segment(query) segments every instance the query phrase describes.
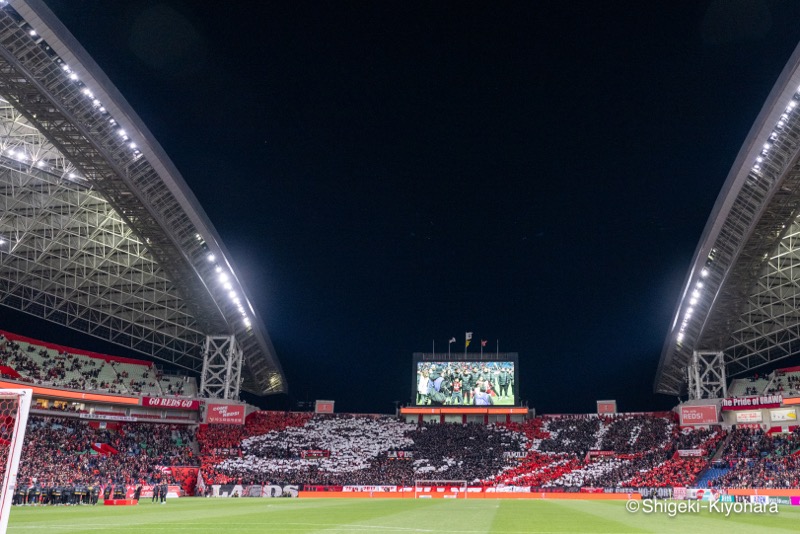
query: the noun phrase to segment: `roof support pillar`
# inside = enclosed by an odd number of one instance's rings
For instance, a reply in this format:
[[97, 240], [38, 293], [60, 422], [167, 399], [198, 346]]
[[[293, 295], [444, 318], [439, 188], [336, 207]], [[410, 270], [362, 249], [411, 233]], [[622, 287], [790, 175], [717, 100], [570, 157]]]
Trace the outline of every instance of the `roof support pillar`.
[[203, 365], [199, 395], [203, 397], [231, 400], [239, 400], [243, 353], [234, 335], [229, 336], [207, 336], [204, 346], [203, 357]]
[[724, 353], [720, 351], [694, 351], [687, 370], [688, 376], [688, 391], [690, 400], [699, 399], [714, 399], [727, 397], [727, 379], [725, 369]]

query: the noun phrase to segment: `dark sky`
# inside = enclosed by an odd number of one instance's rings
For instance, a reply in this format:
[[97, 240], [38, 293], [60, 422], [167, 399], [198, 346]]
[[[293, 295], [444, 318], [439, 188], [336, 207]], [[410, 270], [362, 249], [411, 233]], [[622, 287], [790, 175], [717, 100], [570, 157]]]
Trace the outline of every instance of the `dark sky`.
[[128, 100], [175, 163], [225, 242], [272, 338], [291, 387], [290, 398], [268, 398], [265, 405], [282, 406], [305, 397], [337, 400], [337, 411], [388, 412], [411, 395], [411, 352], [445, 349], [451, 335], [463, 346], [464, 331], [520, 354], [522, 396], [540, 412], [588, 412], [596, 399], [615, 398], [623, 411], [672, 407], [676, 399], [651, 394], [657, 362], [694, 249], [731, 165], [765, 99], [800, 38], [800, 3], [794, 1], [632, 2], [350, 2], [147, 0], [46, 0]]

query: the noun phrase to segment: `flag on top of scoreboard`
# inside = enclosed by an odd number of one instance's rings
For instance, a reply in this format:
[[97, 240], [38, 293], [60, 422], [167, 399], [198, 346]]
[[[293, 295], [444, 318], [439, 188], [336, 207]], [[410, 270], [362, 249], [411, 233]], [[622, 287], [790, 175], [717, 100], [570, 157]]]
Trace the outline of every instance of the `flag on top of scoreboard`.
[[468, 347], [472, 338], [473, 334], [472, 332], [466, 332], [465, 339], [465, 348]]

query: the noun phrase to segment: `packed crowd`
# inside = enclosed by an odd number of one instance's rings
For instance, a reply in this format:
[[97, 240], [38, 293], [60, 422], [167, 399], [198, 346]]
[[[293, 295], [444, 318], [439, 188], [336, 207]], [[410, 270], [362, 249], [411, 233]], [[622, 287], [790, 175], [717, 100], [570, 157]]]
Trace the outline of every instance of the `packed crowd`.
[[98, 424], [76, 419], [30, 416], [18, 472], [18, 481], [43, 488], [87, 486], [104, 484], [174, 483], [163, 467], [175, 465], [190, 466], [199, 464], [193, 449], [193, 432], [178, 426], [140, 423], [136, 424], [116, 424], [109, 428], [100, 428]]
[[784, 488], [800, 485], [800, 433], [774, 435], [755, 430], [679, 430], [673, 417], [661, 415], [546, 417], [510, 424], [412, 424], [390, 417], [271, 412], [251, 413], [245, 426], [203, 425], [195, 432], [187, 427], [153, 424], [107, 423], [103, 429], [98, 423], [75, 419], [31, 416], [19, 474], [21, 481], [47, 488], [118, 484], [174, 482], [162, 466], [199, 465], [205, 484], [410, 485], [419, 480], [461, 480], [480, 485], [517, 485], [556, 489], [583, 487], [607, 488], [689, 486], [695, 483], [717, 450], [729, 469], [710, 486]]
[[[429, 424], [418, 426], [390, 417], [358, 417], [342, 415], [313, 417], [301, 424], [259, 434], [244, 430], [252, 436], [241, 441], [241, 455], [234, 454], [216, 463], [203, 463], [202, 473], [206, 482], [277, 483], [296, 483], [333, 485], [356, 484], [410, 484], [417, 479], [446, 479], [479, 482], [502, 470], [512, 462], [504, 453], [513, 451], [522, 452], [526, 438], [507, 429], [479, 424]], [[200, 435], [201, 450], [214, 450], [205, 442], [210, 436], [217, 445], [231, 445], [230, 441], [214, 439], [216, 429], [209, 429]]]
[[770, 434], [754, 429], [738, 429], [733, 430], [724, 451], [724, 458], [730, 468], [725, 474], [711, 481], [709, 485], [715, 487], [742, 488], [800, 488], [800, 432], [796, 430], [790, 434]]
[[[646, 484], [654, 487], [692, 483], [705, 467], [718, 442], [725, 434], [718, 431], [678, 431], [674, 419], [665, 415], [547, 417], [503, 425], [459, 424], [438, 424], [410, 425], [396, 419], [346, 416], [318, 416], [285, 424], [279, 423], [286, 415], [262, 412], [259, 420], [251, 419], [238, 433], [211, 425], [201, 430], [198, 435], [203, 456], [202, 472], [207, 483], [287, 483], [321, 485], [370, 484], [409, 485], [420, 479], [461, 480], [484, 485], [520, 485], [551, 488], [583, 486], [606, 487], [628, 487], [632, 484]], [[702, 449], [701, 458], [679, 458], [678, 449]], [[324, 451], [309, 458], [308, 451]]]

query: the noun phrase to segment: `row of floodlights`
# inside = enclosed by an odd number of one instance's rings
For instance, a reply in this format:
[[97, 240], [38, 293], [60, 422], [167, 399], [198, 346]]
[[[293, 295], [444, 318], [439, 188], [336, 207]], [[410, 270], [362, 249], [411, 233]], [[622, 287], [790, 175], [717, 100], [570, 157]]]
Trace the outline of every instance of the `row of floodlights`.
[[[228, 296], [241, 315], [246, 328], [250, 328], [252, 324], [240, 296], [236, 292], [231, 284], [229, 275], [225, 272], [221, 266], [215, 263], [214, 268], [220, 283], [228, 293]], [[135, 142], [131, 140], [125, 129], [121, 127], [113, 117], [108, 117], [109, 126], [117, 128], [116, 133], [128, 146], [132, 151], [135, 158], [141, 157], [141, 152]], [[84, 85], [81, 89], [82, 94], [91, 100], [92, 106], [104, 115], [109, 115], [108, 111], [90, 89]], [[61, 67], [66, 76], [73, 82], [83, 85], [80, 81], [78, 75], [62, 60]], [[8, 149], [7, 154], [11, 157], [20, 161], [26, 161], [28, 157], [23, 150]], [[37, 38], [39, 34], [32, 28], [28, 34], [33, 38]], [[210, 262], [214, 263], [216, 259], [212, 253], [207, 257]], [[44, 162], [40, 160], [36, 162], [37, 166], [43, 166]], [[0, 0], [0, 7], [6, 4], [5, 0]], [[78, 177], [73, 173], [68, 176], [73, 179]]]
[[[217, 277], [219, 284], [227, 291], [227, 295], [230, 300], [236, 307], [243, 320], [245, 327], [249, 329], [252, 325], [251, 319], [248, 314], [244, 306], [242, 299], [236, 291], [231, 282], [231, 277], [216, 260], [216, 256], [210, 251], [206, 257], [207, 261], [213, 264], [215, 273]], [[203, 240], [199, 233], [197, 236], [198, 240]]]
[[[44, 159], [34, 159], [33, 157], [29, 157], [27, 153], [22, 149], [18, 147], [10, 147], [2, 151], [6, 156], [22, 163], [26, 163], [30, 160], [37, 168], [52, 172], [60, 172], [61, 170], [48, 164]], [[65, 174], [69, 179], [73, 180], [82, 178], [73, 172], [70, 172]]]
[[[685, 331], [688, 326], [689, 321], [694, 313], [696, 305], [701, 297], [701, 291], [704, 286], [704, 282], [701, 280], [697, 280], [691, 294], [689, 301], [689, 306], [685, 311], [679, 332], [677, 336], [677, 342], [682, 342], [685, 336]], [[700, 277], [704, 279], [708, 276], [709, 272], [708, 268], [703, 268], [700, 272]]]
[[[78, 75], [59, 57], [57, 57], [62, 70], [69, 80], [82, 86], [81, 93], [91, 100], [92, 106], [104, 115], [109, 115], [108, 110], [103, 106], [101, 101], [92, 93], [92, 91], [81, 82]], [[117, 133], [128, 146], [128, 148], [132, 151], [134, 158], [138, 159], [142, 154], [135, 142], [131, 141], [124, 129], [119, 126], [114, 118], [109, 116], [108, 121], [111, 127], [117, 127]], [[38, 39], [39, 36], [35, 29], [30, 29], [28, 33], [32, 39]], [[25, 161], [28, 157], [22, 152], [18, 151], [16, 159]], [[0, 6], [3, 6], [8, 2], [0, 0]], [[75, 178], [74, 174], [69, 178]]]
[[780, 133], [784, 128], [789, 119], [790, 115], [797, 107], [800, 96], [800, 86], [798, 88], [774, 127], [767, 140], [763, 145], [759, 154], [755, 159], [752, 169], [753, 173], [761, 173], [761, 165], [779, 137]]

